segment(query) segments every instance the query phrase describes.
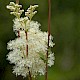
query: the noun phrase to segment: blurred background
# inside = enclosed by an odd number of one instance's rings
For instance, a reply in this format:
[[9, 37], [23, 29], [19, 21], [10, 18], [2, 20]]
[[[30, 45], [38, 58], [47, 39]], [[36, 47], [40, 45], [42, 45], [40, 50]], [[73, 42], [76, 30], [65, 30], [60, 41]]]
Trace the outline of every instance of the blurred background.
[[[51, 49], [54, 51], [55, 55], [55, 65], [53, 67], [49, 68], [48, 75], [48, 80], [80, 80], [80, 0], [51, 0], [52, 9], [50, 10], [52, 11], [51, 14], [51, 33], [54, 37], [54, 41], [56, 45]], [[12, 15], [10, 15], [10, 11], [6, 9], [6, 5], [8, 5], [10, 1], [16, 1], [14, 0], [0, 0], [0, 80], [28, 80], [24, 78], [24, 79], [20, 76], [16, 77], [13, 73], [12, 75], [12, 68], [14, 66], [8, 63], [10, 62], [6, 60], [6, 55], [7, 55], [9, 51], [7, 51], [7, 43], [9, 40], [13, 40], [16, 37], [12, 29], [14, 16]], [[48, 11], [48, 0], [20, 0], [20, 4], [23, 4], [23, 8], [26, 10], [29, 6], [31, 4], [38, 4], [39, 6], [38, 10], [38, 14], [35, 15], [33, 19], [33, 20], [37, 20], [43, 26], [39, 27], [44, 31], [47, 31]], [[36, 80], [44, 80], [44, 79], [43, 75]]]

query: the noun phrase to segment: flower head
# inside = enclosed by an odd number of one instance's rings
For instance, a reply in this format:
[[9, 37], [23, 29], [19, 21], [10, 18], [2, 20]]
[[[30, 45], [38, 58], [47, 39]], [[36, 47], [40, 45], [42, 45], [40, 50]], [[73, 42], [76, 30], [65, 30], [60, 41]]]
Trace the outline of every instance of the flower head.
[[[28, 12], [25, 12], [26, 17], [20, 17], [21, 13], [20, 12], [21, 10], [19, 9], [23, 6], [13, 3], [15, 2], [10, 2], [10, 4], [6, 7], [9, 9], [14, 12], [11, 12], [17, 17], [13, 20], [14, 24], [13, 26], [13, 30], [17, 36], [16, 31], [19, 31], [20, 33], [20, 37], [16, 38], [16, 39], [9, 42], [8, 43], [7, 49], [12, 50], [8, 53], [7, 58], [10, 62], [11, 64], [15, 64], [15, 66], [13, 68], [13, 73], [15, 73], [17, 75], [22, 75], [23, 77], [27, 77], [25, 76], [29, 75], [29, 71], [31, 72], [31, 76], [34, 77], [39, 74], [39, 75], [43, 75], [45, 74], [46, 60], [46, 52], [49, 51], [48, 60], [48, 66], [50, 66], [51, 67], [54, 63], [54, 54], [50, 51], [52, 50], [48, 50], [48, 33], [46, 32], [41, 31], [41, 29], [39, 27], [42, 25], [36, 21], [33, 21], [31, 20], [34, 15], [37, 12], [35, 11], [34, 11], [37, 6], [38, 8], [38, 5], [30, 6], [27, 11]], [[50, 34], [49, 47], [53, 47], [54, 46], [53, 39], [53, 38]], [[26, 55], [26, 50], [27, 52], [26, 44], [28, 47], [28, 55]], [[19, 17], [13, 13], [15, 13], [20, 14]], [[26, 36], [25, 32], [27, 32], [27, 34], [28, 36]], [[27, 37], [27, 39], [25, 38]]]
[[11, 10], [10, 14], [12, 14], [16, 16], [18, 18], [20, 18], [21, 14], [25, 11], [22, 9], [21, 11], [20, 8], [22, 8], [22, 5], [15, 4], [14, 2], [10, 2], [10, 3], [11, 4], [7, 5], [7, 9], [10, 9]]

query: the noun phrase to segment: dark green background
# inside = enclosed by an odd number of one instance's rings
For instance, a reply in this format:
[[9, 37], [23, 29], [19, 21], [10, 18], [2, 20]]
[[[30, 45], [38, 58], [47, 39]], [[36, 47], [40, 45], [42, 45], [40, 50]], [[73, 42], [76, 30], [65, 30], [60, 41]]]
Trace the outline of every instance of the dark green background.
[[[51, 8], [52, 13], [51, 18], [51, 33], [54, 37], [55, 47], [51, 49], [55, 52], [55, 65], [53, 67], [49, 68], [48, 80], [80, 80], [80, 0], [51, 0], [52, 10]], [[14, 65], [10, 65], [8, 61], [6, 61], [6, 56], [8, 53], [6, 46], [7, 46], [7, 42], [10, 40], [15, 39], [15, 35], [13, 31], [12, 30], [13, 23], [12, 21], [14, 17], [14, 16], [9, 14], [9, 10], [6, 9], [6, 5], [8, 5], [10, 1], [16, 1], [14, 0], [0, 0], [0, 80], [28, 80], [26, 79], [22, 79], [22, 77], [20, 76], [16, 77], [13, 73], [12, 75], [12, 66]], [[40, 27], [43, 31], [47, 31], [48, 12], [48, 0], [20, 0], [20, 4], [23, 4], [23, 7], [26, 11], [26, 8], [28, 8], [30, 4], [37, 4], [39, 5], [38, 12], [33, 19], [38, 21], [43, 25]], [[40, 76], [42, 77], [37, 80], [44, 80], [44, 77]]]

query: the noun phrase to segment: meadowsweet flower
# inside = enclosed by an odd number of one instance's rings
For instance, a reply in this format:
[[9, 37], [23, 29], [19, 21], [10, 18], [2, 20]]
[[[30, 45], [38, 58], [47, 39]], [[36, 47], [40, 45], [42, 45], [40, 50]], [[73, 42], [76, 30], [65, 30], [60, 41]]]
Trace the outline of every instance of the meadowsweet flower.
[[20, 19], [16, 18], [12, 21], [14, 22], [13, 29], [15, 31], [17, 31], [21, 29], [22, 30], [27, 30], [29, 27], [30, 19], [29, 21], [27, 17], [22, 18], [22, 16]]
[[26, 16], [31, 20], [33, 16], [37, 13], [37, 11], [33, 11], [39, 6], [37, 5], [33, 5], [35, 6], [30, 5], [30, 6], [27, 10], [27, 12], [25, 12], [25, 16]]
[[16, 16], [18, 18], [20, 18], [21, 14], [25, 11], [22, 9], [21, 11], [20, 8], [22, 8], [22, 5], [15, 4], [14, 2], [10, 2], [10, 3], [11, 4], [7, 5], [7, 9], [10, 9], [11, 10], [10, 14], [12, 14]]
[[[30, 8], [28, 8], [27, 12], [29, 12], [30, 15], [28, 15], [28, 13], [24, 13], [26, 14], [26, 17], [16, 18], [13, 20], [14, 24], [13, 26], [13, 30], [17, 36], [19, 36], [16, 33], [16, 31], [19, 31], [20, 33], [20, 37], [19, 37], [14, 40], [8, 42], [8, 44], [7, 49], [12, 50], [8, 53], [7, 58], [10, 62], [11, 64], [15, 64], [15, 66], [13, 68], [13, 73], [15, 73], [17, 77], [17, 75], [22, 75], [23, 77], [27, 77], [25, 76], [29, 75], [29, 71], [31, 72], [31, 76], [34, 77], [39, 74], [39, 75], [43, 75], [45, 74], [46, 60], [46, 53], [48, 49], [48, 46], [47, 46], [48, 42], [48, 32], [44, 32], [40, 30], [42, 29], [38, 28], [42, 25], [36, 21], [32, 21], [31, 19], [32, 19], [31, 15], [33, 16], [34, 11], [36, 7], [39, 7], [36, 5], [34, 6], [30, 6]], [[51, 67], [54, 63], [54, 55], [51, 51], [50, 49], [49, 51], [48, 62], [48, 66], [50, 66]], [[50, 34], [50, 38], [49, 42], [50, 44], [49, 46], [52, 47], [54, 46], [53, 39], [53, 38]], [[17, 5], [13, 3], [9, 3], [11, 4], [6, 8], [11, 9], [8, 7], [17, 6], [19, 9], [21, 9], [19, 8], [23, 6], [20, 6], [17, 4]], [[27, 49], [26, 51], [26, 45], [28, 45], [28, 56], [26, 53]], [[27, 31], [27, 38], [28, 38], [26, 41], [26, 36], [25, 32]], [[14, 11], [12, 8], [11, 10], [14, 12]]]
[[48, 66], [52, 67], [50, 66], [54, 65], [54, 59], [55, 61], [54, 54], [55, 53], [52, 53], [48, 55]]

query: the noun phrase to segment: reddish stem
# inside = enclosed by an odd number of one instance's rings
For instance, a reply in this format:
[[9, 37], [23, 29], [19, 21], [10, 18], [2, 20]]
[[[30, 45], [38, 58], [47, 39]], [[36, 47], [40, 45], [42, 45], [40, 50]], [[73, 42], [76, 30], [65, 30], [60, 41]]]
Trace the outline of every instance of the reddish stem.
[[[28, 57], [28, 45], [26, 43], [26, 54]], [[25, 32], [26, 36], [26, 40], [28, 40], [28, 36], [26, 30]]]
[[[30, 80], [32, 80], [31, 73], [29, 70], [29, 75]], [[29, 67], [27, 68], [29, 69]]]
[[[50, 32], [51, 20], [51, 0], [48, 0], [48, 5], [49, 3], [48, 7], [49, 5], [48, 14], [48, 37], [49, 35], [50, 37]], [[48, 48], [49, 46], [49, 37], [48, 38]]]
[[16, 0], [16, 4], [19, 4], [19, 0]]
[[[28, 58], [28, 43], [26, 46], [26, 54]], [[32, 80], [31, 74], [30, 70], [29, 72], [29, 76], [30, 80]], [[28, 35], [26, 31], [25, 32], [26, 36], [26, 40], [28, 40]], [[28, 69], [29, 70], [29, 66]]]
[[17, 31], [18, 35], [18, 39], [20, 36], [20, 31]]
[[[49, 50], [49, 46], [50, 34], [50, 27], [51, 23], [50, 25], [51, 17], [51, 0], [48, 0], [48, 7], [49, 5], [48, 10], [48, 48]], [[46, 61], [47, 59], [46, 63], [46, 67], [45, 72], [46, 70], [45, 75], [45, 80], [48, 80], [48, 67], [47, 63], [48, 59], [48, 49], [46, 55]]]
[[[28, 57], [28, 45], [26, 45], [26, 54]], [[25, 32], [26, 36], [26, 40], [28, 40], [28, 36], [26, 30]], [[29, 73], [30, 80], [32, 80], [31, 74], [30, 70]], [[18, 32], [18, 39], [20, 36], [20, 31], [16, 31]], [[19, 0], [16, 0], [16, 4], [19, 4]], [[29, 69], [29, 67], [27, 68]]]

